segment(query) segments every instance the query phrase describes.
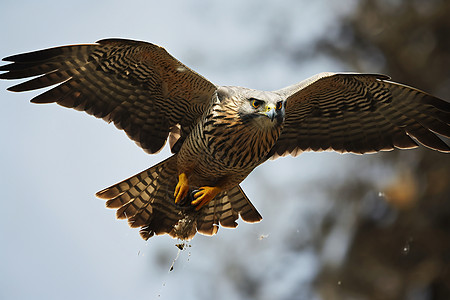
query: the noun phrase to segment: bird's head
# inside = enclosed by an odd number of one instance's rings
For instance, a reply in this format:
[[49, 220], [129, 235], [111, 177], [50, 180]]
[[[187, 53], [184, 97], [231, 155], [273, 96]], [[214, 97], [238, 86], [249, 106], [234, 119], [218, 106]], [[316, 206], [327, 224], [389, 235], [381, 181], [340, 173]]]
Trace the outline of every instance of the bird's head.
[[251, 122], [259, 126], [266, 127], [278, 127], [282, 125], [285, 115], [285, 101], [281, 96], [275, 93], [262, 91], [239, 87], [219, 87], [217, 93], [219, 100], [223, 106], [234, 110], [243, 123]]

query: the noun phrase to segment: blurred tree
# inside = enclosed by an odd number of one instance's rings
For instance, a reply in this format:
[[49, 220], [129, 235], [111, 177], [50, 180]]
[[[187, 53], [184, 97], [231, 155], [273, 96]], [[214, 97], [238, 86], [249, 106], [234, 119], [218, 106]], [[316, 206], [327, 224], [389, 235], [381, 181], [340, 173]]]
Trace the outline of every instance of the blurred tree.
[[401, 81], [428, 91], [432, 91], [442, 97], [450, 95], [450, 41], [449, 37], [450, 27], [449, 13], [450, 9], [450, 2], [445, 0], [416, 1], [400, 0], [361, 0], [354, 13], [345, 17], [337, 28], [333, 29], [328, 37], [318, 41], [316, 45], [316, 51], [330, 56], [349, 65], [354, 70], [389, 73], [397, 81]]
[[[330, 190], [330, 197], [337, 199], [336, 206], [324, 220], [324, 239], [329, 238], [329, 229], [343, 222], [339, 212], [356, 204], [357, 217], [353, 223], [354, 231], [345, 259], [338, 265], [323, 264], [316, 280], [316, 287], [324, 299], [450, 299], [450, 161], [449, 156], [422, 148], [414, 151], [396, 151], [374, 156], [360, 165], [361, 169], [370, 168], [373, 160], [392, 168], [397, 178], [389, 183], [379, 195], [372, 182], [361, 179], [352, 184], [342, 182]], [[355, 11], [348, 15], [325, 37], [317, 41], [315, 52], [320, 55], [325, 54], [349, 66], [351, 70], [389, 74], [396, 81], [415, 86], [444, 99], [450, 99], [450, 1], [442, 0], [421, 1], [397, 0], [360, 0], [355, 7]], [[399, 155], [409, 164], [397, 164]]]

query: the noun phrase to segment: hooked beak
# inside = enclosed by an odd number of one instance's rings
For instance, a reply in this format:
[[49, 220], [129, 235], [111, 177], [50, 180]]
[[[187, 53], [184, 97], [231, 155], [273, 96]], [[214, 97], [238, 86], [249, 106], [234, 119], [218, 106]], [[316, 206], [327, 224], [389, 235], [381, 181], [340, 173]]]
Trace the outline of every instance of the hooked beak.
[[261, 113], [266, 116], [273, 122], [275, 118], [276, 118], [278, 113], [277, 114], [276, 107], [273, 105], [269, 104], [268, 106], [267, 104], [265, 111]]

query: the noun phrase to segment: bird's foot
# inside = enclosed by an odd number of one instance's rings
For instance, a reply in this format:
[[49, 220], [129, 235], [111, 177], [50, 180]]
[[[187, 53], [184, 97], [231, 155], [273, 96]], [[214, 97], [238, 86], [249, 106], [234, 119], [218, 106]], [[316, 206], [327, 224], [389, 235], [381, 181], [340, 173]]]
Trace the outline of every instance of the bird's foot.
[[178, 177], [178, 182], [175, 188], [174, 196], [175, 198], [175, 203], [177, 203], [184, 199], [188, 193], [189, 189], [189, 186], [187, 177], [185, 173], [181, 173]]
[[214, 187], [204, 186], [206, 187], [202, 187], [193, 195], [194, 199], [191, 203], [192, 205], [196, 205], [195, 211], [196, 210], [200, 210], [203, 206], [211, 201], [222, 189], [218, 187]]

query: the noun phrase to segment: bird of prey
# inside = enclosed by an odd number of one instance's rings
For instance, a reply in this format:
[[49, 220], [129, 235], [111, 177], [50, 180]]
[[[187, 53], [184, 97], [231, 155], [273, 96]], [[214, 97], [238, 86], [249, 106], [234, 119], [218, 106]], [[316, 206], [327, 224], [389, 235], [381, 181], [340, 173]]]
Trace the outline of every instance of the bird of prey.
[[121, 129], [145, 151], [151, 154], [159, 152], [168, 140], [173, 156], [142, 172], [97, 193], [97, 197], [107, 200], [106, 207], [117, 209], [117, 219], [127, 219], [130, 227], [139, 228], [142, 238], [147, 239], [154, 235], [168, 234], [173, 237], [184, 240], [190, 239], [198, 232], [208, 235], [215, 235], [220, 225], [234, 228], [239, 215], [245, 222], [259, 222], [262, 217], [248, 199], [239, 185], [253, 169], [267, 160], [286, 155], [297, 155], [305, 151], [327, 151], [348, 152], [361, 154], [387, 150], [416, 148], [419, 144], [443, 152], [450, 152], [450, 147], [436, 135], [450, 137], [450, 103], [414, 88], [390, 81], [388, 76], [375, 74], [321, 73], [298, 83], [275, 91], [262, 91], [240, 87], [215, 85], [174, 58], [163, 48], [150, 43], [123, 39], [104, 39], [92, 44], [63, 46], [10, 56], [3, 59], [12, 63], [0, 67], [0, 79], [18, 79], [34, 77], [30, 80], [10, 87], [10, 91], [18, 92], [56, 86], [32, 99], [32, 103], [53, 103], [83, 111], [109, 122]]

